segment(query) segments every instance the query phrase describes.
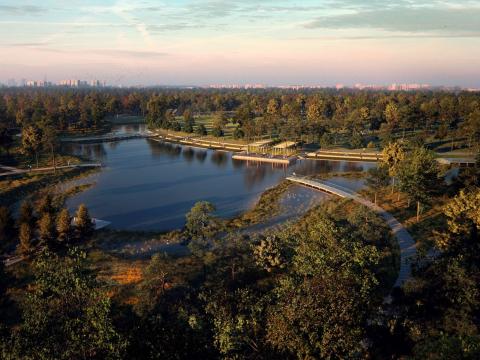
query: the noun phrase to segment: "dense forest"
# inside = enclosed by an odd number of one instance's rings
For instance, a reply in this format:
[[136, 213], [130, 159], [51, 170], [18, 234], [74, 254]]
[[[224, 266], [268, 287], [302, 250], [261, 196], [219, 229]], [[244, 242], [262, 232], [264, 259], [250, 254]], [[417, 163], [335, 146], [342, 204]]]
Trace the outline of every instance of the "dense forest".
[[[0, 260], [0, 357], [7, 359], [397, 359], [480, 359], [480, 156], [473, 167], [463, 169], [448, 183], [426, 140], [454, 139], [457, 147], [477, 150], [480, 143], [480, 93], [335, 91], [239, 90], [162, 89], [58, 90], [4, 89], [0, 91], [0, 144], [4, 159], [18, 150], [38, 159], [38, 152], [56, 153], [59, 134], [93, 131], [107, 126], [105, 119], [121, 114], [144, 116], [150, 127], [192, 132], [197, 115], [213, 114], [220, 131], [227, 121], [236, 124], [235, 137], [249, 139], [263, 135], [296, 140], [323, 147], [335, 143], [339, 135], [355, 148], [366, 146], [370, 141], [384, 150], [384, 163], [368, 173], [369, 189], [386, 197], [394, 193], [416, 206], [411, 229], [432, 241], [430, 248], [413, 263], [413, 277], [400, 288], [392, 288], [398, 269], [398, 250], [387, 225], [376, 213], [349, 200], [329, 201], [312, 209], [299, 220], [261, 235], [244, 235], [230, 223], [214, 216], [214, 205], [199, 201], [186, 216], [185, 227], [170, 234], [189, 246], [190, 255], [179, 257], [158, 253], [148, 260], [135, 281], [122, 287], [113, 287], [111, 279], [101, 275], [107, 256], [97, 250], [88, 210], [83, 206], [77, 209], [75, 226], [62, 202], [45, 195], [35, 202], [23, 201], [15, 217], [9, 207], [0, 207], [0, 249], [13, 248], [27, 260], [7, 269]], [[438, 222], [418, 221], [421, 205], [430, 206], [443, 202]]]
[[317, 90], [313, 91], [261, 90], [252, 91], [240, 90], [159, 90], [115, 89], [100, 91], [76, 90], [34, 90], [13, 88], [0, 91], [0, 123], [2, 127], [37, 126], [47, 123], [59, 131], [100, 127], [105, 117], [120, 114], [145, 115], [150, 126], [168, 129], [188, 130], [190, 116], [201, 114], [216, 114], [220, 120], [226, 117], [239, 126], [236, 136], [250, 138], [263, 135], [273, 135], [288, 139], [331, 142], [331, 135], [341, 131], [361, 142], [362, 136], [378, 129], [386, 144], [391, 139], [392, 133], [420, 130], [435, 134], [440, 140], [449, 135], [466, 137], [469, 144], [480, 141], [480, 97], [478, 93], [461, 92], [457, 93], [441, 92], [386, 92]]

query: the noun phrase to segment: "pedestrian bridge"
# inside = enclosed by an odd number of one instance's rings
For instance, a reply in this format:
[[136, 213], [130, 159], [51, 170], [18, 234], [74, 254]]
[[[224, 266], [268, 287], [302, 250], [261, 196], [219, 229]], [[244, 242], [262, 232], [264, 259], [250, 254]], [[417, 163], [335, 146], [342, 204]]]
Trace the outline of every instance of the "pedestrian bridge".
[[327, 181], [314, 180], [294, 175], [287, 177], [287, 180], [300, 184], [334, 195], [344, 198], [350, 199], [367, 207], [379, 214], [387, 223], [396, 239], [400, 249], [400, 270], [396, 281], [394, 287], [401, 287], [404, 283], [411, 275], [411, 264], [415, 259], [417, 254], [415, 241], [401, 223], [389, 213], [375, 204], [367, 200], [351, 190], [332, 183]]
[[335, 184], [332, 184], [328, 182], [324, 181], [321, 182], [317, 180], [312, 180], [307, 178], [296, 176], [287, 177], [287, 180], [301, 184], [331, 194], [344, 198], [348, 198], [352, 199], [357, 195], [353, 192], [347, 189], [341, 187]]

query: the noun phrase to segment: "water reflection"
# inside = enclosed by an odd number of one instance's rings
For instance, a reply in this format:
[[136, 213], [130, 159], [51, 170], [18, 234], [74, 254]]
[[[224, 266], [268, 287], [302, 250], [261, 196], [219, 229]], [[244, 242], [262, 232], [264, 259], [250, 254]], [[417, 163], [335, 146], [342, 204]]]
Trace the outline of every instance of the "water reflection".
[[[62, 143], [62, 151], [73, 155], [101, 162], [106, 159], [107, 152], [105, 148], [105, 144], [103, 143], [87, 144], [75, 143]], [[114, 149], [114, 146], [109, 148]]]
[[240, 169], [244, 167], [246, 163], [246, 162], [240, 160], [232, 159], [232, 166], [236, 169]]
[[165, 155], [168, 157], [174, 158], [179, 157], [182, 151], [182, 147], [176, 144], [161, 142], [148, 139], [146, 141], [150, 149], [152, 157], [161, 157]]
[[228, 160], [230, 157], [227, 153], [220, 151], [214, 151], [211, 156], [211, 162], [219, 167], [223, 168], [224, 167], [227, 165]]
[[134, 134], [138, 134], [145, 133], [147, 129], [146, 128], [146, 124], [120, 124], [122, 125], [117, 125], [112, 128], [112, 133], [116, 135]]
[[252, 189], [256, 184], [264, 182], [265, 179], [277, 174], [281, 176], [286, 176], [277, 170], [279, 168], [272, 167], [269, 163], [268, 165], [262, 164], [257, 164], [255, 165], [249, 164], [244, 168], [245, 176], [244, 183], [247, 189]]
[[207, 156], [207, 152], [205, 151], [197, 151], [196, 154], [196, 159], [201, 163], [205, 162]]
[[324, 174], [331, 173], [354, 172], [360, 172], [368, 170], [368, 169], [376, 166], [376, 164], [372, 162], [354, 162], [340, 161], [318, 160], [302, 160], [295, 165], [295, 172], [300, 175], [305, 175]]
[[113, 141], [108, 143], [109, 148], [113, 150], [117, 148], [118, 144], [118, 142], [117, 141]]
[[188, 162], [192, 162], [195, 156], [195, 153], [193, 149], [189, 147], [185, 148], [184, 147], [182, 154], [183, 154], [183, 158]]

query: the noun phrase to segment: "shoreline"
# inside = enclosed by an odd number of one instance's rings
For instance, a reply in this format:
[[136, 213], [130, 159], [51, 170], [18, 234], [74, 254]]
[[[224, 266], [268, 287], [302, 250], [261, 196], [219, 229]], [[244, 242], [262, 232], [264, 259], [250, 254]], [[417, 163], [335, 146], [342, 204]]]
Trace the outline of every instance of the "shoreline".
[[217, 150], [221, 150], [235, 152], [239, 152], [244, 150], [245, 146], [231, 143], [214, 141], [198, 139], [192, 138], [173, 135], [163, 135], [157, 134], [149, 137], [152, 141], [163, 142], [167, 142], [179, 144], [184, 145], [188, 145], [205, 149]]

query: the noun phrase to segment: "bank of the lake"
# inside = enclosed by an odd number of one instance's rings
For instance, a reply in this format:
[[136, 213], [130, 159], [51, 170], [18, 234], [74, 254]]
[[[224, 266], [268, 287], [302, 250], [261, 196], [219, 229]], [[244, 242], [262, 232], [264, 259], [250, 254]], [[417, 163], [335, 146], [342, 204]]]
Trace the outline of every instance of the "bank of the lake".
[[[233, 217], [252, 207], [266, 189], [273, 187], [292, 172], [303, 175], [352, 172], [360, 172], [376, 165], [371, 163], [361, 163], [302, 160], [289, 167], [266, 164], [252, 164], [234, 160], [229, 152], [195, 148], [177, 144], [165, 143], [142, 138], [116, 142], [88, 144], [69, 143], [63, 145], [66, 152], [100, 162], [104, 165], [102, 171], [82, 180], [85, 184], [95, 182], [95, 185], [84, 192], [75, 195], [67, 201], [68, 208], [74, 209], [81, 203], [85, 203], [94, 217], [110, 221], [112, 229], [165, 231], [183, 227], [185, 215], [195, 202], [202, 200], [212, 202], [217, 208], [217, 215], [226, 218]], [[115, 126], [116, 133], [136, 133], [144, 130], [144, 124]]]

